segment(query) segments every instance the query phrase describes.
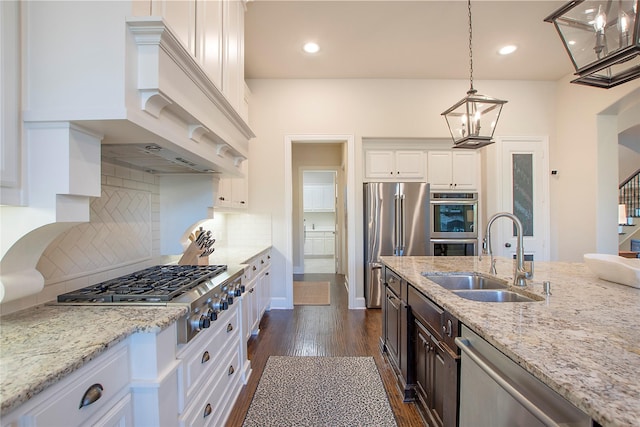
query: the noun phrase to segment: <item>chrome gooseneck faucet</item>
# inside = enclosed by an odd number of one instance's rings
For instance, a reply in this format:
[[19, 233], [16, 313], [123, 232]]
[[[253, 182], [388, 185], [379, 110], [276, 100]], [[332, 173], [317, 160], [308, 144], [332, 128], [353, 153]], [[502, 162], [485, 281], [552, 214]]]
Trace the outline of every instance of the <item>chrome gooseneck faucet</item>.
[[523, 229], [521, 221], [514, 214], [504, 212], [494, 214], [489, 220], [486, 227], [485, 236], [483, 240], [483, 253], [490, 255], [491, 265], [491, 274], [496, 274], [495, 262], [492, 251], [491, 246], [490, 230], [491, 226], [495, 220], [501, 217], [506, 217], [512, 220], [516, 227], [517, 238], [516, 257], [516, 265], [514, 273], [514, 280], [513, 284], [516, 286], [526, 286], [526, 279], [530, 279], [533, 275], [533, 271], [525, 269], [523, 239]]

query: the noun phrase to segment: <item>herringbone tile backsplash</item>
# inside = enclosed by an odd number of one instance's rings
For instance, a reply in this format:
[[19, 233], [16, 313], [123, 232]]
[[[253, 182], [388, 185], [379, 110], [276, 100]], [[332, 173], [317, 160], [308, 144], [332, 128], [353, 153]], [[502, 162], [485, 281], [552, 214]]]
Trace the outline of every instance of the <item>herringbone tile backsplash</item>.
[[90, 222], [78, 225], [63, 233], [50, 244], [39, 260], [37, 268], [43, 275], [47, 283], [57, 282], [71, 279], [80, 275], [86, 275], [149, 259], [152, 255], [152, 227], [151, 192], [102, 185], [101, 197], [93, 199], [90, 206]]

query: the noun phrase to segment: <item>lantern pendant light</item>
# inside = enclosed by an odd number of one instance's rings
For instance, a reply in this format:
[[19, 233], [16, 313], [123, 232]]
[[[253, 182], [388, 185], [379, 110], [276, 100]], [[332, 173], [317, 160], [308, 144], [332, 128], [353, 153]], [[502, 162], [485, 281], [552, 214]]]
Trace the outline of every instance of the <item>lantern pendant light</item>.
[[640, 11], [638, 7], [638, 0], [575, 0], [569, 2], [545, 19], [546, 22], [553, 23], [572, 61], [578, 77], [571, 82], [574, 83], [603, 88], [610, 88], [640, 77]]
[[467, 96], [441, 114], [445, 116], [454, 144], [454, 148], [476, 149], [493, 143], [492, 138], [502, 107], [507, 101], [488, 97], [477, 93], [473, 86], [472, 28], [471, 1], [468, 0], [469, 42], [470, 74], [470, 88], [467, 92]]

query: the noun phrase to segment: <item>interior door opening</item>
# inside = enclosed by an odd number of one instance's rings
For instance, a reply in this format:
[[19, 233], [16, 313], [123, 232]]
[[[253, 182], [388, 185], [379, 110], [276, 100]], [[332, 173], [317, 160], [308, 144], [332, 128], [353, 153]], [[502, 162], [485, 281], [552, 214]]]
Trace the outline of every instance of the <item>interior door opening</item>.
[[302, 172], [303, 181], [302, 185], [303, 189], [303, 270], [304, 274], [315, 273], [337, 273], [337, 241], [336, 237], [337, 223], [336, 209], [337, 205], [336, 200], [336, 184], [337, 172], [333, 170], [306, 170]]

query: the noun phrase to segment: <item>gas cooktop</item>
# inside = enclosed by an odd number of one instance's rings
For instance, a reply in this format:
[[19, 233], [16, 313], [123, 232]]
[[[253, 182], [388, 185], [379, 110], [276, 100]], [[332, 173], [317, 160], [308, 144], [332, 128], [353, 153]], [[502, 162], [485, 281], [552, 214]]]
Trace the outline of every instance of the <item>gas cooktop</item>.
[[58, 296], [58, 302], [72, 303], [91, 302], [99, 303], [156, 302], [168, 302], [173, 300], [204, 282], [227, 270], [227, 265], [194, 266], [190, 265], [164, 265], [155, 266], [64, 294]]

